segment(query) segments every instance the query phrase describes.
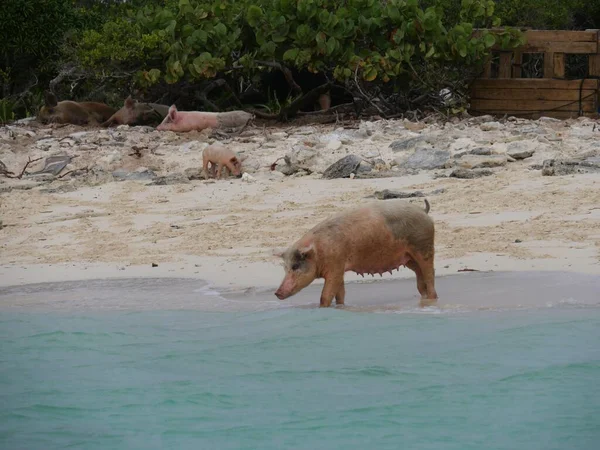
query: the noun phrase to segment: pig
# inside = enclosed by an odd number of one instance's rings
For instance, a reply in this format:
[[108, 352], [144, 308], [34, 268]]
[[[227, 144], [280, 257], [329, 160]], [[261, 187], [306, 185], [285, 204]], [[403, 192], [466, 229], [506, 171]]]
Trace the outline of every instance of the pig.
[[172, 105], [163, 121], [156, 129], [159, 131], [166, 131], [168, 130], [177, 132], [198, 131], [208, 128], [231, 128], [240, 127], [246, 125], [249, 120], [253, 118], [253, 115], [244, 111], [235, 111], [220, 113], [192, 111], [178, 111], [175, 105]]
[[169, 107], [165, 105], [150, 103], [142, 103], [135, 100], [130, 96], [128, 96], [124, 103], [123, 107], [115, 113], [106, 121], [101, 125], [104, 127], [108, 127], [114, 125], [136, 125], [158, 123], [162, 121], [168, 113]]
[[38, 120], [45, 124], [50, 123], [73, 124], [79, 125], [94, 124], [99, 124], [109, 119], [117, 110], [103, 103], [91, 102], [58, 101], [54, 94], [50, 92], [45, 92], [45, 105], [41, 107], [38, 116]]
[[[212, 144], [203, 150], [203, 171], [205, 175], [205, 179], [209, 177], [209, 173], [213, 177], [216, 175], [219, 180], [224, 170], [228, 170], [230, 173], [239, 177], [241, 176], [241, 160], [233, 151], [221, 144]], [[211, 167], [209, 172], [208, 165], [210, 161]]]
[[337, 305], [343, 305], [345, 297], [344, 276], [345, 271], [353, 271], [361, 275], [390, 272], [404, 265], [415, 272], [422, 306], [434, 303], [438, 298], [434, 283], [434, 223], [428, 214], [430, 209], [429, 201], [425, 200], [425, 209], [400, 199], [395, 199], [354, 208], [329, 218], [317, 225], [286, 250], [273, 253], [282, 258], [285, 266], [285, 276], [275, 295], [282, 300], [294, 295], [318, 278], [324, 278], [325, 282], [320, 296], [320, 307], [329, 307], [334, 297]]

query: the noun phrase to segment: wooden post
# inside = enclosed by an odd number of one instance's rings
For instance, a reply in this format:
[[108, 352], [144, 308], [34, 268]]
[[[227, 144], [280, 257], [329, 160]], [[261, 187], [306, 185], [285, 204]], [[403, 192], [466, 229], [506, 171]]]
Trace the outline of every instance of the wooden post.
[[512, 52], [501, 52], [500, 54], [499, 69], [499, 73], [498, 78], [511, 78], [512, 70]]
[[519, 51], [515, 51], [513, 54], [513, 58], [512, 75], [513, 78], [521, 78], [522, 76], [522, 67], [523, 53]]
[[[598, 32], [598, 40], [597, 38], [598, 45], [597, 54], [590, 54], [588, 58], [589, 63], [588, 72], [588, 76], [593, 77], [600, 77], [600, 31], [596, 30], [592, 30]], [[596, 102], [595, 107], [597, 112], [599, 112], [600, 106], [600, 89], [595, 97]], [[593, 31], [591, 30], [585, 30], [588, 31]]]
[[565, 76], [565, 53], [553, 53], [553, 77], [563, 79]]
[[552, 52], [545, 52], [544, 55], [544, 63], [543, 78], [553, 78], [554, 74], [554, 53]]

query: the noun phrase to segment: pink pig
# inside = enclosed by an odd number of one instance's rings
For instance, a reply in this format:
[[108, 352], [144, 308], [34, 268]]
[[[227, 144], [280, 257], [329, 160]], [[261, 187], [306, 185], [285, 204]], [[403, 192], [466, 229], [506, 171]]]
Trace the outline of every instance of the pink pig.
[[175, 105], [172, 105], [163, 121], [156, 129], [159, 131], [174, 131], [176, 132], [199, 131], [207, 128], [234, 127], [244, 126], [253, 116], [245, 111], [235, 111], [222, 113], [191, 111], [178, 111]]

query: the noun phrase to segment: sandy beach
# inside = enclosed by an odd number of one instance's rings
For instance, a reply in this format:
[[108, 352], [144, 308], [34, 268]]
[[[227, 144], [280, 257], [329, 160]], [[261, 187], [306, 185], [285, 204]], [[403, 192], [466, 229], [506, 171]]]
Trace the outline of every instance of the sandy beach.
[[[43, 173], [16, 179], [0, 177], [0, 285], [5, 286], [53, 281], [147, 277], [193, 278], [206, 281], [211, 287], [240, 292], [275, 287], [283, 276], [283, 268], [271, 251], [289, 245], [325, 217], [349, 207], [378, 200], [373, 193], [387, 189], [410, 194], [420, 190], [429, 201], [436, 226], [436, 272], [438, 276], [461, 273], [466, 269], [481, 271], [561, 271], [600, 275], [600, 138], [600, 128], [595, 120], [585, 119], [562, 121], [544, 118], [537, 121], [480, 117], [443, 122], [419, 123], [396, 120], [295, 127], [251, 125], [240, 133], [161, 133], [145, 127], [120, 127], [116, 129], [43, 126], [32, 120], [0, 128], [0, 159], [10, 171], [18, 173], [29, 158], [43, 158], [27, 167], [28, 172], [40, 171], [47, 156], [77, 155], [59, 174], [87, 167], [87, 173], [74, 172], [61, 178]], [[244, 179], [198, 180], [203, 147], [218, 140], [244, 157]], [[322, 172], [331, 164], [349, 154], [364, 160], [350, 178], [322, 179]], [[413, 272], [403, 269], [383, 279], [414, 278]], [[448, 176], [461, 167], [477, 178], [465, 179]], [[544, 176], [541, 168], [554, 160], [555, 176]], [[437, 154], [442, 162], [427, 160], [420, 166], [419, 155]], [[274, 171], [270, 165], [287, 154], [294, 168], [280, 160]], [[356, 274], [346, 273], [346, 281], [362, 280]], [[423, 205], [423, 196], [406, 199]], [[557, 168], [567, 168], [563, 176]]]

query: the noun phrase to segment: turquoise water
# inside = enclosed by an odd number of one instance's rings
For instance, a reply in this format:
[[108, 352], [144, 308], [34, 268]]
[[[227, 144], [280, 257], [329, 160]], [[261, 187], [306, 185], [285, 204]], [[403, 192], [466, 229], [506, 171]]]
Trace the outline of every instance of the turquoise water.
[[314, 309], [286, 309], [248, 313], [209, 313], [197, 311], [110, 312], [85, 314], [17, 312], [0, 312], [0, 448], [5, 449], [395, 449], [600, 449], [600, 309], [553, 308], [540, 310], [454, 315], [416, 314], [376, 314]]

